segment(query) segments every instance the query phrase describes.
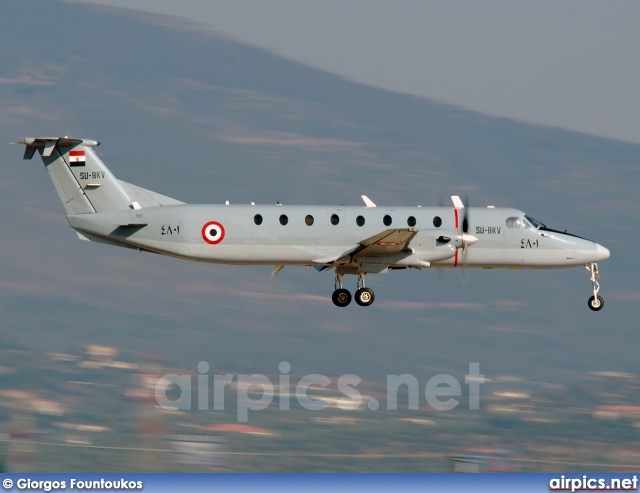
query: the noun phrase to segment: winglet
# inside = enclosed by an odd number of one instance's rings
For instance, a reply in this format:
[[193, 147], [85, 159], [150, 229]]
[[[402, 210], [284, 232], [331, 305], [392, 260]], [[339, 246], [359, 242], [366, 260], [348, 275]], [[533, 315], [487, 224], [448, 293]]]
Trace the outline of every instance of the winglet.
[[367, 208], [376, 207], [376, 204], [370, 199], [365, 195], [362, 195], [361, 197], [365, 204]]

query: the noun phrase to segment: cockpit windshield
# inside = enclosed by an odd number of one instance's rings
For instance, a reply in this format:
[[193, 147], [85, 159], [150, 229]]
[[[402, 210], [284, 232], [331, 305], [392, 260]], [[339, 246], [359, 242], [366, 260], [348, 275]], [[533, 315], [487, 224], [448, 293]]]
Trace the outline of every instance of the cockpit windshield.
[[546, 225], [536, 220], [530, 216], [525, 214], [524, 218], [526, 223], [527, 223], [532, 227], [535, 229], [546, 228]]

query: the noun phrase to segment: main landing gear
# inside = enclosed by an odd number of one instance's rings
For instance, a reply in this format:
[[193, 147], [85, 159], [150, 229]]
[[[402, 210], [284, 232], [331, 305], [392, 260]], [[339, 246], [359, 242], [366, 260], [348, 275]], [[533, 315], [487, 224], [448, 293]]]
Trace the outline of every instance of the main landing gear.
[[588, 304], [589, 308], [594, 311], [600, 311], [604, 306], [604, 299], [600, 296], [598, 294], [600, 286], [597, 280], [599, 276], [598, 268], [596, 263], [592, 263], [584, 267], [590, 272], [590, 278], [593, 288], [593, 296], [589, 297]]
[[[374, 302], [375, 298], [374, 292], [369, 288], [365, 287], [365, 273], [360, 272], [358, 275], [357, 289], [354, 294], [354, 298], [356, 303], [361, 306], [369, 306]], [[335, 289], [332, 295], [332, 300], [335, 305], [339, 307], [344, 307], [350, 304], [352, 298], [351, 294], [348, 290], [343, 288], [342, 282], [343, 274], [336, 274], [335, 283], [334, 285]]]

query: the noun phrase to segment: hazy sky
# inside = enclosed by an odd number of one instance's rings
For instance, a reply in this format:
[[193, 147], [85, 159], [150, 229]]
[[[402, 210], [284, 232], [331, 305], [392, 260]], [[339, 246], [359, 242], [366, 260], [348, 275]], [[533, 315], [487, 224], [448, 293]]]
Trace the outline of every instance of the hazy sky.
[[440, 100], [490, 114], [561, 127], [640, 143], [640, 5], [639, 1], [551, 0], [519, 1], [509, 0], [457, 1], [398, 0], [87, 0], [97, 3], [174, 15], [209, 25], [240, 40], [362, 83]]

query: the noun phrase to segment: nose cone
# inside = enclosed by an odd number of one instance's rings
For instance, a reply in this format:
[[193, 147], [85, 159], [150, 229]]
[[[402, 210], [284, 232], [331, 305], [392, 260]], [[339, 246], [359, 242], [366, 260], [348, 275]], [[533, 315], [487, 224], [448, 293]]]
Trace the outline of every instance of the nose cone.
[[610, 255], [609, 250], [601, 245], [585, 239], [575, 237], [573, 238], [575, 245], [575, 255], [572, 255], [571, 261], [576, 263], [574, 265], [586, 265], [587, 263], [598, 262], [608, 259]]
[[608, 249], [599, 244], [596, 244], [596, 255], [597, 261], [602, 261], [607, 259], [610, 257], [610, 253]]

